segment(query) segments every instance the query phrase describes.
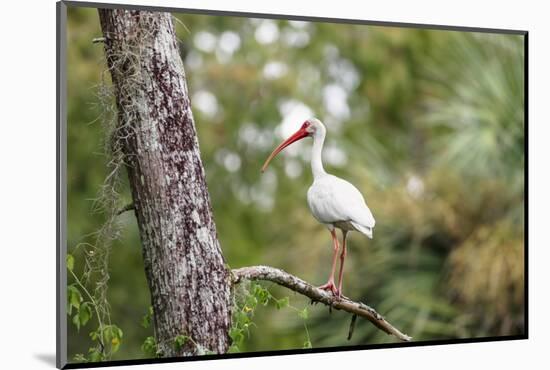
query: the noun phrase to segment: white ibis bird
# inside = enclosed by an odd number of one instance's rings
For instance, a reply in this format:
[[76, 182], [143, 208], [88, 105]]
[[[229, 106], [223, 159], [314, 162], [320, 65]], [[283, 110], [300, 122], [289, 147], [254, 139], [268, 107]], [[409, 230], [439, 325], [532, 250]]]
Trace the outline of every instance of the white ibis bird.
[[[306, 137], [313, 137], [311, 164], [314, 180], [307, 193], [307, 199], [309, 207], [314, 217], [328, 228], [331, 234], [333, 243], [333, 254], [331, 272], [327, 283], [318, 288], [330, 291], [340, 299], [342, 292], [342, 279], [346, 249], [346, 239], [348, 231], [358, 231], [372, 239], [375, 220], [362, 195], [357, 188], [347, 181], [327, 173], [323, 167], [321, 154], [327, 130], [320, 120], [313, 118], [305, 121], [297, 132], [277, 146], [267, 159], [262, 168], [263, 173], [269, 163], [278, 153], [291, 144]], [[336, 227], [342, 231], [342, 250], [340, 256], [340, 267], [337, 288], [334, 283], [334, 277], [339, 247], [338, 239], [336, 235]]]

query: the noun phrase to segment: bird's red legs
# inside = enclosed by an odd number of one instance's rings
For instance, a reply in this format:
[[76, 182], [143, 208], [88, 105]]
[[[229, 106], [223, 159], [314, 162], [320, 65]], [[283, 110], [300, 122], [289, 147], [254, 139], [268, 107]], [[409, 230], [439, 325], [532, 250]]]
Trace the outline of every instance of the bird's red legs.
[[346, 244], [347, 231], [342, 231], [343, 236], [342, 243], [342, 251], [340, 255], [340, 267], [338, 279], [338, 282], [337, 295], [339, 299], [342, 295], [342, 290], [343, 274], [344, 264], [345, 258], [347, 253]]
[[338, 291], [334, 283], [334, 277], [336, 265], [336, 263], [339, 247], [338, 240], [337, 238], [335, 229], [331, 230], [331, 234], [333, 242], [333, 251], [334, 249], [333, 255], [331, 273], [329, 279], [327, 283], [323, 285], [318, 287], [319, 289], [328, 290], [332, 292], [334, 294], [338, 294]]

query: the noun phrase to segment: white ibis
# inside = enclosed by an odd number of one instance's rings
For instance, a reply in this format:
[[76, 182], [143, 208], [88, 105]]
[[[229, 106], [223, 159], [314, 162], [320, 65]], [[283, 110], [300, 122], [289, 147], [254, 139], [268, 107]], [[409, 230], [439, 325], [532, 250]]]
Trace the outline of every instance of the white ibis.
[[[311, 159], [311, 164], [314, 180], [307, 193], [307, 199], [309, 207], [314, 217], [328, 228], [331, 234], [333, 243], [333, 254], [331, 272], [327, 283], [318, 287], [331, 292], [340, 298], [342, 294], [342, 279], [344, 263], [346, 252], [346, 239], [348, 231], [358, 231], [372, 239], [375, 220], [362, 195], [357, 188], [347, 181], [327, 173], [323, 167], [321, 154], [326, 133], [325, 127], [320, 120], [313, 118], [303, 123], [300, 129], [274, 149], [262, 167], [262, 173], [274, 157], [285, 148], [295, 142], [309, 136], [313, 137], [313, 143]], [[340, 228], [342, 235], [342, 250], [340, 256], [340, 267], [337, 288], [334, 283], [334, 277], [339, 246], [335, 228]]]

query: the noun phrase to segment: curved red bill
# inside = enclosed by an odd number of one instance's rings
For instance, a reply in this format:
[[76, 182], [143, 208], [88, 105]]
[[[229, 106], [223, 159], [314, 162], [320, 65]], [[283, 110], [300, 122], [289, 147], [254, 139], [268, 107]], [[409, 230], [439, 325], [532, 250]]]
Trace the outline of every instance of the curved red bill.
[[295, 142], [308, 136], [309, 136], [309, 134], [304, 127], [302, 127], [295, 133], [287, 139], [274, 149], [274, 150], [267, 159], [262, 167], [261, 172], [264, 172], [271, 160], [280, 152], [285, 148], [291, 144]]

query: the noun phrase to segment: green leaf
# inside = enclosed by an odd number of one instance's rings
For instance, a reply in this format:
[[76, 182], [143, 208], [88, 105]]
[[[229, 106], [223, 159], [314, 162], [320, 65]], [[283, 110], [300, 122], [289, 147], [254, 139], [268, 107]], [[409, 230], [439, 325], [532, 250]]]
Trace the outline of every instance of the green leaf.
[[106, 342], [110, 342], [113, 338], [122, 339], [123, 334], [122, 330], [115, 325], [108, 325], [104, 327], [103, 332], [103, 337], [105, 341]]
[[72, 321], [72, 322], [76, 327], [78, 332], [80, 328], [80, 324], [79, 313], [77, 310], [77, 313], [73, 316]]
[[117, 337], [115, 337], [111, 339], [111, 353], [113, 353], [117, 352], [121, 344], [121, 339]]
[[81, 306], [78, 312], [79, 319], [80, 323], [80, 326], [85, 326], [92, 316], [92, 310], [91, 306], [88, 302], [84, 302]]
[[309, 313], [307, 307], [303, 308], [305, 309], [299, 311], [299, 315], [302, 319], [307, 320], [309, 316]]
[[72, 313], [72, 307], [76, 308], [78, 310], [80, 307], [80, 303], [83, 301], [82, 296], [78, 288], [73, 284], [72, 284], [67, 287], [68, 313], [70, 316]]
[[142, 318], [142, 319], [141, 323], [142, 327], [147, 328], [151, 325], [153, 314], [153, 307], [151, 306], [150, 305], [147, 312]]
[[100, 336], [99, 329], [98, 327], [98, 329], [89, 333], [90, 338], [95, 341], [98, 340], [99, 336]]
[[264, 305], [264, 306], [268, 304], [269, 300], [271, 297], [271, 295], [268, 290], [264, 288], [261, 285], [257, 284], [254, 286], [253, 293], [254, 295], [257, 299], [260, 304]]
[[103, 354], [101, 352], [98, 348], [91, 348], [89, 349], [88, 358], [90, 362], [98, 362], [103, 360], [104, 358]]
[[240, 352], [240, 348], [235, 344], [234, 343], [229, 347], [228, 352], [229, 353], [238, 353]]
[[229, 335], [232, 340], [233, 343], [237, 345], [242, 344], [245, 338], [243, 332], [243, 330], [235, 327], [232, 327], [229, 332]]
[[77, 354], [75, 354], [73, 358], [75, 362], [88, 362], [88, 360], [83, 354], [79, 353]]
[[289, 297], [283, 297], [283, 298], [276, 300], [276, 305], [277, 309], [280, 309], [285, 308], [289, 306]]
[[74, 265], [74, 258], [71, 254], [67, 254], [66, 258], [66, 262], [68, 270], [73, 271]]
[[150, 336], [145, 339], [145, 340], [141, 347], [142, 352], [146, 355], [150, 357], [157, 357], [157, 345], [154, 337]]
[[174, 344], [176, 351], [180, 351], [183, 347], [189, 338], [188, 336], [182, 335], [178, 335], [174, 340]]
[[251, 322], [249, 315], [242, 311], [239, 311], [235, 313], [235, 321], [237, 326], [242, 326]]
[[246, 307], [248, 311], [251, 311], [255, 309], [257, 305], [258, 301], [258, 299], [254, 296], [252, 295], [248, 295], [245, 302], [245, 309]]
[[103, 328], [103, 342], [107, 344], [108, 342], [111, 346], [111, 352], [114, 353], [118, 350], [120, 345], [122, 341], [123, 333], [121, 329], [115, 325], [108, 325]]

